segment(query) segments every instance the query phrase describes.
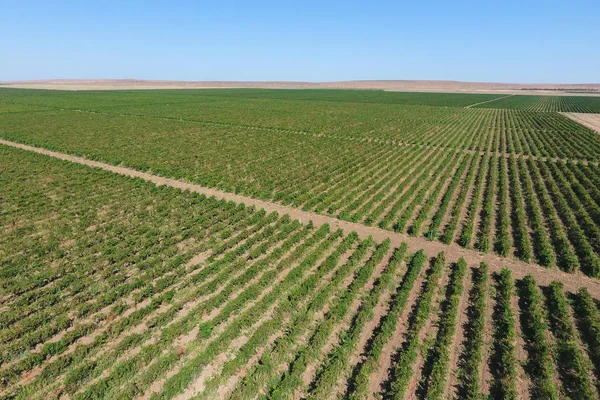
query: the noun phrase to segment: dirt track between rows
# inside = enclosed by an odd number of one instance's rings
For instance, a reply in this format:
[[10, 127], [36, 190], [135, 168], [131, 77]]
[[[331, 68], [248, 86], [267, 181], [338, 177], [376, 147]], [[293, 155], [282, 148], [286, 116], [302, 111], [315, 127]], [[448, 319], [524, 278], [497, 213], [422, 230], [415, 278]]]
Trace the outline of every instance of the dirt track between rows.
[[305, 223], [312, 220], [313, 224], [317, 227], [328, 223], [332, 229], [342, 229], [346, 234], [354, 231], [362, 238], [372, 237], [379, 242], [389, 238], [392, 246], [397, 247], [403, 242], [407, 243], [408, 249], [412, 252], [423, 249], [429, 256], [433, 256], [440, 252], [445, 252], [447, 260], [455, 261], [462, 257], [471, 265], [484, 261], [488, 263], [491, 271], [497, 271], [504, 267], [510, 268], [515, 278], [521, 278], [528, 274], [532, 275], [540, 285], [547, 285], [556, 280], [562, 281], [566, 290], [575, 291], [583, 287], [587, 288], [594, 297], [600, 298], [600, 280], [588, 277], [580, 273], [574, 274], [566, 273], [557, 269], [547, 269], [536, 264], [529, 264], [513, 258], [503, 258], [494, 254], [483, 254], [476, 251], [463, 248], [455, 244], [448, 245], [435, 241], [430, 241], [422, 237], [416, 237], [367, 226], [309, 212], [275, 203], [260, 200], [174, 179], [166, 178], [124, 167], [116, 166], [79, 157], [0, 139], [0, 144], [53, 157], [59, 159], [108, 171], [135, 178], [139, 178], [159, 186], [163, 185], [220, 199], [242, 203], [248, 206], [254, 206], [258, 209], [264, 209], [268, 212], [276, 211], [281, 215], [287, 214], [292, 218]]
[[492, 99], [490, 100], [484, 101], [466, 106], [465, 108], [470, 108], [474, 107], [478, 105], [484, 104], [492, 102], [506, 98], [514, 96], [516, 94], [509, 94], [509, 95]]

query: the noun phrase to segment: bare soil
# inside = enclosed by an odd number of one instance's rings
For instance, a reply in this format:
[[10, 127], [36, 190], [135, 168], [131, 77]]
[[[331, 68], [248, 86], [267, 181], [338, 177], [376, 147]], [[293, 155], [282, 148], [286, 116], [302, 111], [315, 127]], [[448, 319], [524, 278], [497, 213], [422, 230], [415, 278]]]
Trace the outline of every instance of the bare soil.
[[[364, 80], [329, 82], [268, 81], [183, 81], [161, 80], [111, 79], [45, 79], [37, 80], [0, 82], [0, 86], [40, 89], [75, 90], [113, 90], [136, 89], [158, 89], [162, 88], [175, 89], [239, 88], [301, 89], [359, 89], [401, 91], [432, 92], [496, 93], [513, 94], [526, 94], [594, 96], [600, 96], [600, 84], [546, 84], [532, 83], [526, 84], [479, 82], [469, 82], [434, 80]], [[575, 94], [571, 91], [580, 91]]]
[[584, 113], [569, 113], [563, 112], [561, 114], [595, 131], [600, 134], [600, 114]]
[[397, 247], [404, 242], [408, 245], [408, 250], [413, 252], [422, 249], [430, 256], [434, 256], [440, 252], [445, 252], [447, 261], [452, 262], [462, 257], [471, 265], [478, 264], [483, 261], [488, 263], [490, 272], [495, 272], [506, 266], [512, 270], [514, 278], [519, 279], [528, 274], [532, 274], [540, 285], [549, 285], [552, 281], [557, 280], [563, 283], [566, 290], [575, 291], [583, 287], [587, 288], [592, 296], [600, 299], [600, 281], [586, 276], [579, 272], [571, 274], [555, 269], [548, 269], [536, 264], [523, 262], [514, 258], [506, 258], [493, 254], [483, 254], [476, 251], [463, 248], [455, 244], [446, 245], [440, 242], [433, 242], [421, 237], [414, 237], [377, 228], [349, 222], [305, 211], [275, 203], [255, 199], [173, 179], [165, 178], [124, 167], [115, 166], [74, 156], [0, 139], [0, 143], [12, 147], [34, 152], [56, 158], [109, 171], [131, 177], [140, 178], [159, 186], [164, 185], [185, 191], [189, 191], [220, 199], [242, 203], [248, 206], [254, 206], [258, 209], [264, 209], [268, 212], [276, 211], [281, 215], [286, 215], [305, 223], [311, 220], [316, 227], [327, 224], [334, 230], [340, 229], [347, 233], [355, 231], [361, 239], [372, 236], [375, 241], [382, 241], [389, 238], [392, 246]]

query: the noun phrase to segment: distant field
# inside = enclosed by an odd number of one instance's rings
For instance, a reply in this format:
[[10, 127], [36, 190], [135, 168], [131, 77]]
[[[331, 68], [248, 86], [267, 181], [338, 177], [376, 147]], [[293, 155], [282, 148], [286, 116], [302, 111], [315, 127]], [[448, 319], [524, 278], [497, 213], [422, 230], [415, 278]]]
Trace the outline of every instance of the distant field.
[[55, 106], [78, 106], [87, 104], [95, 106], [110, 105], [132, 105], [155, 101], [160, 98], [160, 104], [172, 102], [201, 101], [211, 102], [229, 99], [238, 101], [242, 99], [317, 101], [351, 103], [418, 105], [453, 107], [462, 107], [481, 102], [495, 99], [505, 96], [500, 94], [423, 93], [413, 92], [390, 92], [374, 90], [297, 89], [227, 89], [175, 90], [162, 89], [149, 91], [145, 90], [109, 91], [100, 92], [92, 91], [83, 91], [71, 92], [47, 90], [29, 90], [6, 88], [0, 88], [0, 98], [8, 97], [12, 100]]
[[491, 108], [514, 109], [530, 111], [553, 112], [599, 113], [600, 113], [600, 97], [578, 96], [543, 96], [521, 95], [515, 95], [508, 97], [502, 98], [491, 102], [474, 106], [480, 108]]
[[212, 398], [248, 399], [262, 393], [267, 398], [304, 397], [314, 399], [422, 396], [430, 399], [478, 397], [483, 394], [498, 398], [556, 397], [563, 392], [583, 398], [595, 398], [599, 373], [600, 313], [590, 292], [565, 293], [559, 281], [540, 288], [533, 277], [515, 280], [508, 269], [491, 276], [486, 265], [447, 262], [443, 252], [430, 259], [421, 251], [409, 254], [403, 244], [393, 249], [388, 242], [380, 243], [279, 216], [169, 188], [158, 188], [145, 182], [0, 145], [0, 377], [0, 396], [19, 399]]

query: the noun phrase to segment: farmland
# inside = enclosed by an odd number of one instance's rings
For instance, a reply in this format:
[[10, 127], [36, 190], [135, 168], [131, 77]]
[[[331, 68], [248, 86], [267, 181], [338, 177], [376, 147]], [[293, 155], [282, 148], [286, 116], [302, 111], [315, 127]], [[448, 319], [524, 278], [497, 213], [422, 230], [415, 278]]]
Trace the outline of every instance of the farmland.
[[500, 99], [487, 103], [475, 106], [476, 107], [491, 108], [516, 109], [530, 111], [553, 112], [599, 113], [600, 113], [600, 97], [568, 96], [543, 96], [521, 95], [517, 95]]
[[[600, 394], [600, 321], [598, 279], [600, 272], [600, 135], [557, 112], [595, 112], [596, 98], [586, 97], [514, 99], [520, 96], [309, 90], [246, 90], [71, 92], [0, 89], [0, 138], [244, 196], [329, 218], [315, 223], [241, 204], [121, 175], [0, 144], [0, 398], [143, 399], [444, 398], [548, 398], [597, 399]], [[337, 219], [361, 227], [355, 232], [335, 227]], [[415, 242], [443, 245], [446, 252], [416, 247]], [[391, 237], [381, 240], [368, 236], [372, 232]]]
[[[385, 93], [377, 104], [373, 92], [367, 92], [370, 102], [357, 103], [355, 91], [345, 98], [337, 91], [321, 100], [319, 91], [299, 94], [261, 90], [250, 100], [251, 91], [231, 92], [147, 92], [102, 93], [94, 105], [94, 94], [71, 94], [10, 90], [0, 92], [7, 111], [0, 120], [0, 135], [6, 139], [91, 158], [278, 203], [371, 226], [510, 257], [592, 276], [600, 276], [600, 212], [599, 171], [600, 139], [597, 133], [557, 113], [467, 108], [456, 106], [483, 99], [479, 95], [456, 102], [455, 95], [420, 94], [412, 103], [435, 103], [421, 99], [428, 96], [447, 106], [391, 104], [393, 93]], [[399, 94], [398, 102], [406, 102], [407, 94]], [[305, 99], [311, 93], [316, 100]]]

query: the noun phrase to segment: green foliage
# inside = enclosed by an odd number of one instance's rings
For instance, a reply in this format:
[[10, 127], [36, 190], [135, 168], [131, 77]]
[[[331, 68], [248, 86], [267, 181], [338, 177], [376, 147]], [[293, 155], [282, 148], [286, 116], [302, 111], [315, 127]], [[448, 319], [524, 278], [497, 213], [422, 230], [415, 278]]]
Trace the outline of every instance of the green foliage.
[[418, 355], [419, 337], [419, 333], [430, 315], [433, 297], [438, 287], [439, 279], [445, 264], [445, 257], [444, 253], [440, 253], [436, 258], [431, 261], [431, 265], [427, 279], [411, 317], [405, 341], [399, 352], [396, 366], [394, 371], [390, 389], [390, 397], [397, 399], [403, 398], [413, 371], [412, 367]]
[[460, 361], [458, 378], [459, 382], [458, 389], [459, 398], [474, 400], [480, 398], [480, 389], [481, 363], [483, 359], [484, 331], [486, 318], [486, 308], [488, 288], [488, 267], [486, 263], [481, 263], [478, 269], [472, 269], [472, 276], [473, 286], [469, 294], [469, 305], [467, 309], [468, 321], [465, 326], [464, 335], [463, 350]]
[[[500, 96], [477, 94], [394, 93], [381, 91], [275, 90], [244, 90], [77, 92], [31, 91], [1, 88], [0, 93], [0, 132], [4, 138], [133, 168], [257, 198], [274, 201], [339, 218], [451, 243], [456, 239], [460, 245], [509, 256], [514, 245], [516, 256], [527, 262], [533, 257], [544, 266], [558, 265], [571, 273], [581, 268], [590, 276], [600, 275], [600, 215], [598, 185], [593, 171], [576, 171], [581, 165], [552, 165], [549, 175], [545, 170], [519, 169], [518, 174], [512, 158], [507, 166], [503, 155], [536, 157], [530, 161], [543, 164], [538, 158], [599, 161], [600, 139], [596, 133], [556, 113], [498, 109], [499, 105], [525, 97], [516, 95], [470, 108], [465, 107]], [[596, 101], [590, 98], [552, 96], [535, 100], [566, 102], [562, 105]], [[56, 241], [49, 241], [36, 254], [54, 250], [58, 259], [65, 252]], [[109, 255], [117, 261], [128, 256], [122, 247]], [[225, 240], [236, 231], [225, 229], [212, 240]], [[259, 257], [263, 250], [256, 248], [250, 257]]]
[[586, 343], [589, 357], [594, 366], [595, 375], [598, 383], [600, 380], [600, 348], [600, 313], [593, 299], [590, 295], [586, 288], [582, 288], [577, 294], [574, 299], [574, 308], [582, 336], [583, 341]]
[[567, 112], [590, 113], [600, 113], [600, 101], [597, 97], [581, 96], [546, 96], [524, 95], [513, 95], [515, 96], [506, 97], [486, 103], [474, 106], [480, 108], [500, 108], [521, 110], [551, 112]]
[[449, 368], [451, 345], [456, 329], [459, 301], [463, 291], [463, 280], [467, 269], [467, 265], [465, 260], [461, 258], [458, 262], [453, 265], [449, 284], [446, 290], [446, 297], [442, 307], [442, 313], [438, 327], [438, 331], [436, 341], [431, 353], [431, 370], [425, 375], [425, 399], [439, 399], [443, 397], [446, 386], [447, 376]]
[[521, 310], [521, 324], [528, 354], [528, 358], [525, 369], [531, 378], [532, 385], [530, 390], [532, 398], [547, 399], [558, 399], [558, 393], [553, 381], [554, 368], [550, 345], [547, 342], [547, 332], [546, 315], [545, 310], [542, 309], [543, 301], [533, 277], [529, 275], [522, 280], [518, 282], [517, 287], [519, 295], [519, 303]]
[[562, 381], [566, 396], [572, 399], [590, 399], [594, 397], [591, 387], [588, 373], [589, 369], [589, 365], [577, 343], [575, 336], [574, 326], [569, 314], [569, 306], [560, 282], [552, 282], [546, 291], [547, 305], [550, 323], [556, 342], [556, 363], [559, 375]]
[[[419, 354], [426, 357], [420, 396], [439, 399], [446, 392], [450, 347], [455, 337], [465, 262], [454, 263], [447, 288], [438, 287], [446, 264], [443, 253], [433, 260], [422, 288], [413, 288], [427, 259], [419, 250], [404, 263], [406, 244], [390, 253], [389, 244], [342, 233], [250, 207], [164, 187], [0, 145], [0, 391], [6, 398], [133, 398], [144, 396], [173, 399], [202, 375], [203, 397], [213, 397], [227, 384], [232, 398], [243, 399], [261, 393], [270, 398], [308, 397], [327, 398], [343, 389], [347, 398], [369, 398], [370, 381], [380, 369], [384, 352], [401, 323], [408, 323], [406, 337], [394, 360], [389, 397], [405, 395]], [[518, 258], [593, 276], [600, 275], [600, 175], [595, 164], [537, 159], [548, 158], [597, 160], [600, 149], [598, 135], [552, 113], [461, 108], [494, 95], [451, 95], [348, 91], [188, 91], [61, 92], [0, 89], [0, 136], [11, 139], [268, 200], [356, 222], [440, 240], [509, 256], [514, 246]], [[584, 398], [594, 391], [588, 371], [599, 373], [598, 309], [587, 291], [574, 296], [574, 319], [561, 289], [552, 284], [546, 293], [549, 323], [556, 341], [545, 342], [546, 314], [535, 282], [528, 277], [519, 283], [520, 316], [529, 357], [526, 367], [535, 397], [554, 398], [556, 391], [548, 377], [555, 368], [568, 396]], [[514, 398], [516, 333], [510, 303], [512, 279], [506, 270], [497, 277], [494, 315], [486, 316], [487, 268], [483, 263], [474, 273], [458, 375], [460, 398], [474, 399], [479, 396], [485, 321], [494, 325], [492, 395]], [[422, 341], [424, 327], [433, 314], [435, 292], [445, 291], [437, 333]], [[412, 289], [418, 297], [409, 321], [401, 321]], [[165, 384], [157, 394], [149, 393], [157, 380]], [[212, 365], [219, 373], [208, 374]]]
[[513, 283], [511, 271], [507, 269], [502, 269], [500, 273], [495, 276], [496, 280], [496, 303], [494, 309], [494, 335], [493, 352], [490, 362], [490, 370], [494, 378], [490, 390], [493, 398], [502, 399], [518, 399], [516, 386], [517, 370], [517, 360], [515, 354], [516, 339], [515, 320], [511, 306], [511, 297], [513, 293]]

